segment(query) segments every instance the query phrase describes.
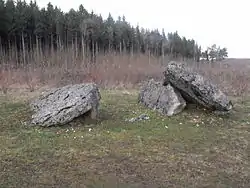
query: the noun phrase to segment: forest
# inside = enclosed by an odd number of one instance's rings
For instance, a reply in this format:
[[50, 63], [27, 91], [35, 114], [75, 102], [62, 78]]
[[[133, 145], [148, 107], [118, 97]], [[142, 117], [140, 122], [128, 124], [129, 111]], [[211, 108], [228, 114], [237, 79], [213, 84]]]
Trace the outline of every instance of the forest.
[[94, 63], [96, 57], [100, 54], [114, 53], [119, 54], [145, 54], [156, 57], [163, 56], [169, 56], [175, 58], [190, 59], [198, 61], [202, 58], [209, 60], [209, 57], [213, 59], [218, 58], [222, 59], [227, 56], [227, 49], [213, 46], [202, 52], [201, 47], [195, 39], [188, 39], [179, 35], [177, 31], [166, 33], [163, 28], [160, 32], [158, 29], [152, 30], [138, 26], [134, 27], [127, 21], [125, 16], [119, 16], [116, 20], [111, 14], [105, 19], [100, 15], [93, 12], [88, 12], [81, 4], [77, 10], [72, 9], [67, 12], [63, 12], [60, 8], [49, 3], [46, 8], [40, 8], [34, 0], [28, 3], [24, 1], [0, 0], [0, 50], [1, 58], [5, 57], [5, 59], [25, 64], [29, 59], [42, 57], [45, 55], [53, 55], [56, 51], [65, 52], [69, 50], [73, 51], [74, 59], [83, 59], [87, 57]]

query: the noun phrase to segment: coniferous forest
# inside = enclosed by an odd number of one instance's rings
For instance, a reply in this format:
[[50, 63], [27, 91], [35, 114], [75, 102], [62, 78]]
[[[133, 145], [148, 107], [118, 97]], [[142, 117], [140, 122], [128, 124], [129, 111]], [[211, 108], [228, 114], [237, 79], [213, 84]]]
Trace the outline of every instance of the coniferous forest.
[[201, 48], [195, 40], [179, 36], [178, 32], [167, 33], [163, 30], [149, 30], [139, 26], [134, 27], [126, 20], [125, 16], [113, 18], [111, 14], [106, 18], [93, 12], [88, 12], [81, 4], [77, 10], [72, 9], [68, 12], [61, 11], [60, 8], [49, 3], [46, 8], [42, 8], [38, 7], [37, 3], [33, 1], [27, 2], [19, 0], [15, 2], [11, 0], [4, 1], [0, 0], [0, 41], [1, 53], [11, 57], [15, 57], [18, 62], [25, 62], [29, 55], [34, 53], [38, 56], [42, 56], [45, 52], [53, 53], [56, 51], [62, 51], [68, 49], [74, 49], [74, 54], [75, 58], [91, 57], [92, 61], [99, 54], [113, 53], [148, 54], [155, 56], [166, 56], [188, 58], [198, 61], [201, 55]]

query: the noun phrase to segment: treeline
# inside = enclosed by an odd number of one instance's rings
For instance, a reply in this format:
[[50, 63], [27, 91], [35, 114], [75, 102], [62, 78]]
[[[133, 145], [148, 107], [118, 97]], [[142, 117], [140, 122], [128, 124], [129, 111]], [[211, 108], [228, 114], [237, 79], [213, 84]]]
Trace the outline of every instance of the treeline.
[[79, 6], [78, 10], [71, 9], [70, 11], [65, 13], [57, 7], [49, 3], [46, 8], [39, 8], [35, 1], [28, 3], [19, 0], [15, 2], [11, 0], [4, 1], [0, 0], [0, 47], [1, 53], [8, 53], [12, 48], [17, 49], [18, 53], [23, 54], [24, 58], [18, 59], [25, 62], [25, 53], [34, 52], [41, 55], [44, 51], [49, 49], [52, 53], [56, 50], [74, 49], [75, 57], [83, 57], [90, 54], [91, 57], [95, 57], [99, 53], [117, 52], [120, 53], [145, 53], [156, 56], [161, 56], [168, 55], [174, 57], [191, 58], [198, 61], [202, 55], [201, 48], [195, 40], [179, 36], [178, 32], [170, 33], [165, 33], [164, 31], [143, 29], [138, 26], [134, 27], [127, 21], [125, 17], [118, 17], [116, 21], [110, 14], [105, 21], [100, 14], [98, 15], [93, 12], [88, 12], [83, 5]]

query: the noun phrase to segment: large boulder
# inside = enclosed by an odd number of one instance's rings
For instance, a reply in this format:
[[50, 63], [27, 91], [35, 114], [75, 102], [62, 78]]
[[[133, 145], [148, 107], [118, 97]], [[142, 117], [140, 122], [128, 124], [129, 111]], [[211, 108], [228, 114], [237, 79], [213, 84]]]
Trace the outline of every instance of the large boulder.
[[71, 121], [75, 118], [80, 116], [88, 112], [92, 119], [96, 119], [98, 115], [98, 111], [99, 103], [101, 96], [98, 88], [95, 84], [91, 83], [87, 83], [83, 84], [69, 85], [63, 87], [51, 90], [42, 95], [38, 98], [31, 102], [30, 105], [34, 113], [32, 117], [31, 123], [36, 124], [43, 126], [62, 125], [67, 123]]
[[165, 115], [170, 116], [174, 115], [179, 113], [185, 108], [186, 104], [185, 100], [182, 98], [181, 94], [177, 91], [169, 84], [167, 86], [163, 86], [163, 84], [159, 82], [157, 82], [152, 79], [143, 84], [139, 94], [138, 101], [140, 103]]
[[218, 111], [229, 112], [232, 108], [232, 103], [224, 93], [217, 86], [206, 79], [204, 77], [185, 68], [184, 64], [171, 61], [167, 66], [164, 72], [164, 85], [171, 84], [174, 88], [178, 89], [186, 101], [191, 101], [201, 105], [206, 108], [210, 109], [214, 111]]

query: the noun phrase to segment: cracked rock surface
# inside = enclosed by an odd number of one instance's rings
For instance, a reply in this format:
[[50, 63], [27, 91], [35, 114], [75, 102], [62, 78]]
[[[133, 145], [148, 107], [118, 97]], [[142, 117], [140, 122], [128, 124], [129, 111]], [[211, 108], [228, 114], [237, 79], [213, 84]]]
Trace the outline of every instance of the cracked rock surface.
[[140, 91], [138, 101], [140, 103], [165, 115], [170, 116], [174, 115], [179, 113], [185, 108], [186, 104], [185, 100], [182, 97], [180, 93], [176, 90], [169, 84], [167, 86], [163, 86], [163, 84], [159, 82], [157, 82], [152, 79], [151, 79], [143, 85]]
[[191, 102], [197, 103], [206, 108], [215, 111], [221, 111], [228, 112], [233, 108], [232, 103], [226, 95], [220, 90], [218, 86], [212, 83], [199, 74], [187, 70], [184, 64], [172, 61], [168, 64], [164, 73], [164, 85], [170, 84], [179, 91], [186, 101]]
[[47, 127], [55, 125], [62, 125], [67, 123], [71, 121], [75, 118], [80, 116], [90, 111], [91, 119], [96, 119], [98, 115], [98, 111], [99, 103], [101, 97], [98, 86], [92, 83], [83, 83], [85, 84], [68, 85], [60, 88], [52, 89], [30, 103], [30, 106], [34, 113], [32, 116], [31, 124], [38, 124]]

